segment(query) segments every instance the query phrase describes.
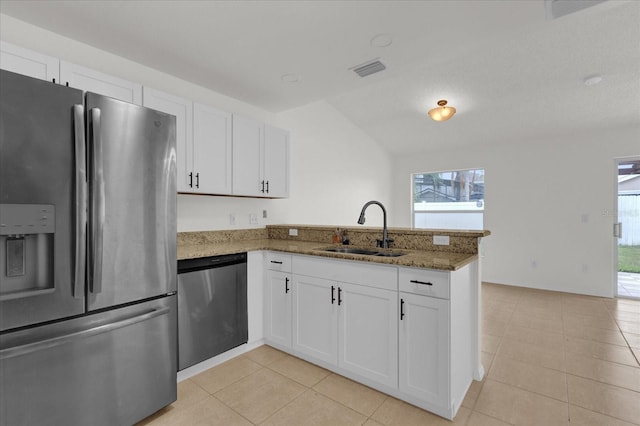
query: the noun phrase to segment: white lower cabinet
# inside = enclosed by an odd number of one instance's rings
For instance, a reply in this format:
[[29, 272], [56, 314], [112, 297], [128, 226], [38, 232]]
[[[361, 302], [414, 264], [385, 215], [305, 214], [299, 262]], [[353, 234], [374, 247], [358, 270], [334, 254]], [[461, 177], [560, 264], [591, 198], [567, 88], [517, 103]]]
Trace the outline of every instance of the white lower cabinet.
[[291, 348], [292, 336], [292, 287], [290, 273], [268, 270], [266, 274], [265, 302], [265, 328], [264, 332], [265, 338], [268, 342], [280, 347]]
[[393, 387], [397, 386], [397, 292], [347, 283], [337, 282], [325, 279], [294, 274], [293, 331], [293, 349], [298, 352], [338, 367], [373, 381]]
[[311, 256], [292, 256], [293, 287], [293, 335], [292, 350], [298, 355], [319, 363], [328, 368], [333, 368], [338, 372], [371, 385], [375, 384], [396, 389], [398, 384], [398, 311], [397, 268], [392, 266], [330, 259]]
[[[412, 268], [353, 261], [341, 261], [312, 256], [295, 256], [291, 257], [290, 274], [267, 270], [266, 342], [302, 358], [396, 397], [450, 419], [454, 417], [472, 380], [478, 356], [472, 348], [475, 301], [473, 287], [477, 283], [469, 267], [450, 272]], [[282, 294], [282, 279], [292, 278], [290, 292]], [[272, 259], [276, 264], [288, 269], [287, 261]], [[286, 340], [287, 329], [291, 334], [291, 341]]]
[[293, 349], [300, 353], [334, 365], [338, 363], [338, 338], [337, 334], [338, 312], [338, 289], [335, 282], [320, 278], [304, 276], [293, 274], [294, 297], [293, 308]]
[[396, 388], [398, 381], [398, 293], [394, 291], [346, 283], [339, 283], [338, 332], [338, 366], [375, 382]]
[[425, 296], [401, 292], [400, 297], [401, 320], [399, 322], [399, 389], [418, 398], [443, 407], [447, 407], [450, 392], [449, 385], [449, 301]]

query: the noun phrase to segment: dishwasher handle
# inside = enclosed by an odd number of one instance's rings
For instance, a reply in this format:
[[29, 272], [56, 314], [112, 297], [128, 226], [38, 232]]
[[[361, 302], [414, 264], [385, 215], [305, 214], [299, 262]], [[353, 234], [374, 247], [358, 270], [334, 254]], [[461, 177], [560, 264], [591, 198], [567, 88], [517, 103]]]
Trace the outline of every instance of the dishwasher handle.
[[246, 263], [247, 261], [247, 253], [241, 253], [237, 254], [206, 257], [193, 259], [178, 260], [178, 274], [203, 270], [212, 269], [239, 264]]

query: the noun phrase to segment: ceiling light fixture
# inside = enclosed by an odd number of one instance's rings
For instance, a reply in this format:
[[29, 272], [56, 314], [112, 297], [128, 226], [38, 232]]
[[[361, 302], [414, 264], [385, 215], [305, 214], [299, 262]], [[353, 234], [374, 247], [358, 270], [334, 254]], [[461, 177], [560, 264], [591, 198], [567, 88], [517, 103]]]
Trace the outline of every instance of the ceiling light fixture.
[[593, 86], [601, 82], [602, 80], [602, 76], [597, 74], [588, 77], [584, 79], [584, 84], [587, 86]]
[[373, 37], [370, 41], [370, 45], [374, 47], [380, 47], [382, 48], [390, 46], [393, 42], [391, 35], [383, 33], [384, 34], [379, 34]]
[[285, 74], [281, 76], [281, 80], [284, 82], [289, 83], [297, 83], [301, 81], [301, 79], [300, 75], [292, 73], [290, 74]]
[[451, 118], [456, 112], [456, 108], [452, 107], [447, 107], [447, 100], [439, 100], [437, 103], [439, 106], [428, 111], [430, 118], [436, 121], [445, 121]]

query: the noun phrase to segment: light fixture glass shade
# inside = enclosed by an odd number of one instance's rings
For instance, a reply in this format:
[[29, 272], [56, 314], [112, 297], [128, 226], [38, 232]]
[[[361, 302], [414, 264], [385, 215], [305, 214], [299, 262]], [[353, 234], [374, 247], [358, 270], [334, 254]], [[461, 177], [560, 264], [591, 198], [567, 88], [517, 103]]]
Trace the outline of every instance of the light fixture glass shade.
[[452, 107], [446, 107], [447, 101], [445, 100], [441, 100], [437, 102], [439, 106], [428, 111], [430, 118], [436, 121], [445, 121], [452, 117], [456, 112], [456, 108]]

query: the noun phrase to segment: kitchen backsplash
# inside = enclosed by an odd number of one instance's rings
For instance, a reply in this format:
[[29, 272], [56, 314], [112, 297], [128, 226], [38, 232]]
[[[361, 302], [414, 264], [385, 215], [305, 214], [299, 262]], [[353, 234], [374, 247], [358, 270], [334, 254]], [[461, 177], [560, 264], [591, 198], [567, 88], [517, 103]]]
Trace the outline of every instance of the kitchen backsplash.
[[266, 228], [255, 228], [251, 229], [227, 230], [205, 231], [183, 232], [179, 232], [177, 238], [177, 245], [209, 244], [235, 242], [245, 240], [267, 239], [268, 237]]
[[[381, 239], [382, 233], [380, 228], [374, 228], [360, 227], [356, 228], [346, 227], [299, 225], [269, 225], [265, 228], [192, 232], [182, 232], [178, 234], [178, 245], [207, 244], [234, 242], [264, 239], [310, 241], [329, 245], [333, 243], [336, 230], [347, 236], [351, 245], [367, 247], [376, 247], [376, 239]], [[394, 240], [392, 248], [474, 254], [478, 254], [478, 238], [490, 235], [490, 231], [435, 230], [400, 228], [389, 228], [387, 237]], [[449, 245], [433, 245], [433, 235], [449, 236]], [[290, 236], [291, 229], [297, 230], [297, 236]]]
[[[478, 253], [478, 238], [490, 235], [490, 232], [485, 230], [475, 231], [445, 230], [435, 230], [400, 228], [388, 228], [388, 238], [393, 239], [392, 248], [397, 248], [413, 250], [437, 251], [474, 254]], [[382, 228], [317, 226], [301, 225], [267, 225], [268, 239], [315, 241], [331, 244], [336, 231], [342, 232], [346, 231], [350, 244], [357, 246], [376, 247], [376, 240], [382, 238]], [[449, 245], [433, 245], [433, 235], [449, 236]], [[289, 229], [297, 229], [298, 236], [289, 236]]]

